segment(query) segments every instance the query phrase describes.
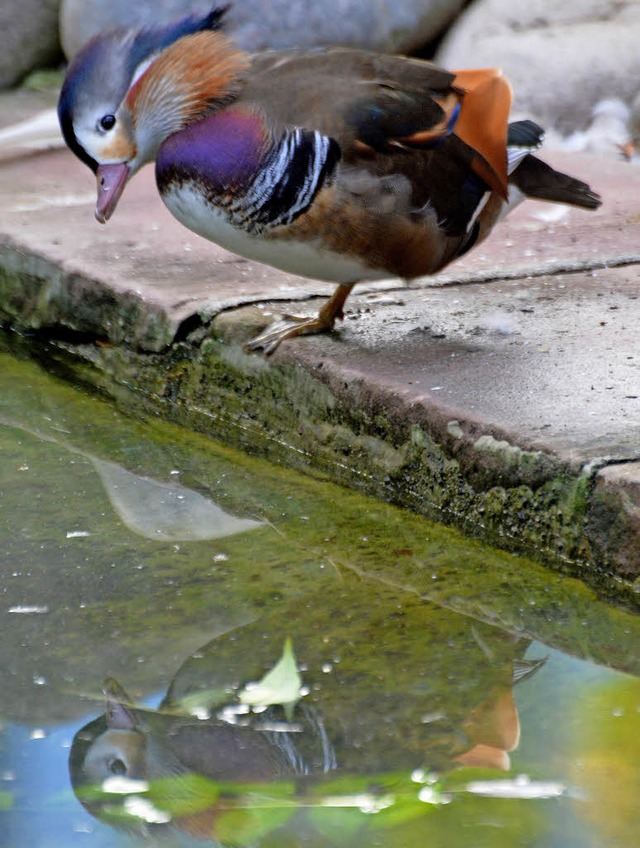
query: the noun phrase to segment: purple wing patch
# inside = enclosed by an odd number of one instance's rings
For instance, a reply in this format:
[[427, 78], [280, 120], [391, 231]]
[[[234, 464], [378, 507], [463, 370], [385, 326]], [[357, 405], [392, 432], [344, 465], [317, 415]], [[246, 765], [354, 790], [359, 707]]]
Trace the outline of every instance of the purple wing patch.
[[173, 134], [161, 145], [156, 161], [156, 178], [161, 192], [168, 190], [172, 184], [188, 181], [200, 184], [207, 194], [233, 193], [245, 187], [255, 178], [261, 167], [269, 146], [267, 133], [260, 117], [254, 113], [238, 108], [229, 108], [200, 120]]

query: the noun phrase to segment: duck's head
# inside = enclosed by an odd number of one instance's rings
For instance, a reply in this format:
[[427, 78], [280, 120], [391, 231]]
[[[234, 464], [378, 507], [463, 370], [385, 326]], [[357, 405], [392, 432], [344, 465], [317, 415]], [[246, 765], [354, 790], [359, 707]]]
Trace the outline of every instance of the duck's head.
[[58, 107], [60, 125], [67, 145], [96, 174], [98, 195], [96, 209], [96, 219], [104, 224], [114, 211], [127, 182], [142, 165], [153, 160], [162, 142], [171, 134], [234, 96], [248, 59], [219, 32], [224, 9], [216, 9], [203, 18], [188, 18], [168, 27], [136, 31], [112, 30], [96, 36], [76, 56], [70, 65], [61, 92]]

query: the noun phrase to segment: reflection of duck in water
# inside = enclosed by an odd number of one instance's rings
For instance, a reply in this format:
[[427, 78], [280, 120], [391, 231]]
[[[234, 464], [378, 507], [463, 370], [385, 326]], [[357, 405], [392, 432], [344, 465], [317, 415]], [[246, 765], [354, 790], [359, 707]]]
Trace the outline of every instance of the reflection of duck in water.
[[[510, 768], [509, 753], [517, 749], [520, 738], [520, 724], [512, 685], [502, 685], [493, 690], [485, 701], [478, 705], [463, 722], [463, 729], [468, 741], [473, 743], [472, 747], [455, 757], [453, 761], [465, 766], [498, 769], [506, 771]], [[543, 660], [514, 660], [513, 684], [521, 682], [534, 674], [544, 664]]]
[[293, 737], [301, 732], [302, 724], [298, 722], [289, 724], [275, 720], [271, 709], [245, 721], [203, 720], [195, 716], [174, 714], [136, 707], [118, 681], [107, 679], [104, 684], [107, 706], [105, 714], [88, 725], [79, 732], [77, 741], [86, 743], [81, 768], [85, 782], [98, 783], [115, 776], [144, 780], [194, 772], [214, 780], [267, 781], [286, 776], [307, 774], [312, 770], [326, 771], [335, 766], [335, 757], [328, 743], [322, 725], [310, 709], [305, 706], [300, 717], [320, 743], [317, 760], [309, 763], [297, 749]]
[[[361, 607], [347, 615], [348, 638], [342, 639], [339, 602], [331, 611], [323, 598], [292, 602], [299, 614], [280, 608], [276, 627], [264, 619], [216, 639], [183, 663], [158, 711], [137, 709], [115, 681], [106, 683], [107, 713], [78, 732], [71, 753], [71, 778], [79, 798], [100, 819], [109, 819], [114, 797], [111, 791], [141, 793], [141, 788], [127, 781], [144, 781], [145, 798], [158, 798], [157, 782], [165, 786], [161, 804], [136, 814], [146, 828], [151, 820], [200, 837], [222, 839], [218, 832], [221, 814], [228, 811], [229, 798], [245, 791], [247, 786], [260, 786], [259, 794], [286, 797], [290, 817], [296, 806], [307, 809], [309, 791], [335, 793], [330, 782], [340, 779], [359, 789], [422, 768], [442, 774], [462, 766], [508, 769], [510, 752], [518, 743], [520, 728], [513, 697], [513, 682], [532, 675], [542, 663], [522, 658], [529, 642], [416, 599], [404, 598], [401, 606], [381, 596], [376, 608], [362, 586]], [[306, 691], [289, 716], [275, 697], [268, 708], [241, 704], [246, 682], [268, 673], [282, 648], [282, 621], [289, 623]], [[173, 793], [179, 801], [175, 807], [166, 798]], [[333, 631], [326, 627], [333, 614]], [[175, 783], [167, 790], [166, 778]], [[370, 641], [373, 627], [377, 642]]]
[[[86, 725], [76, 734], [70, 758], [70, 774], [75, 791], [88, 810], [99, 818], [115, 825], [125, 824], [128, 830], [138, 820], [141, 831], [147, 831], [149, 825], [169, 825], [198, 838], [215, 837], [217, 816], [227, 805], [217, 803], [220, 784], [268, 784], [317, 772], [322, 773], [335, 768], [336, 762], [323, 725], [312, 706], [302, 705], [295, 723], [279, 721], [273, 710], [266, 710], [243, 721], [233, 722], [218, 719], [202, 720], [190, 715], [143, 709], [135, 706], [123, 688], [112, 678], [103, 684], [107, 701], [105, 714]], [[167, 780], [163, 804], [136, 803], [149, 789], [152, 793]], [[304, 732], [306, 743], [312, 740], [315, 750], [299, 751], [295, 740]], [[124, 795], [134, 799], [113, 813], [113, 798]]]

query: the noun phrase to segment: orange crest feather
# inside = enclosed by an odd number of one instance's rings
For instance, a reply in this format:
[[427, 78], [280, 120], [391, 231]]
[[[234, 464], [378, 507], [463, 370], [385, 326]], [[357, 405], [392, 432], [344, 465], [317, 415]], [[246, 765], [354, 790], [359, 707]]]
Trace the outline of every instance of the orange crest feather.
[[249, 65], [248, 55], [239, 50], [223, 35], [216, 31], [204, 31], [183, 37], [166, 48], [151, 64], [132, 87], [127, 96], [127, 103], [134, 115], [162, 103], [164, 108], [179, 107], [184, 123], [197, 117], [217, 100], [224, 100], [237, 89], [239, 78]]

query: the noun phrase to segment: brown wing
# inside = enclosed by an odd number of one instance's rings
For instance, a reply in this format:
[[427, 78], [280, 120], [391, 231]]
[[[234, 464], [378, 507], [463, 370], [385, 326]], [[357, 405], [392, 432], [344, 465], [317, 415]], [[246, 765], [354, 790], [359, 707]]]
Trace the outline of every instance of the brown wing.
[[[504, 199], [507, 195], [507, 128], [511, 99], [511, 87], [496, 69], [484, 69], [452, 73], [426, 61], [345, 48], [325, 50], [270, 51], [252, 56], [252, 65], [244, 98], [262, 105], [270, 119], [317, 130], [336, 139], [340, 144], [345, 162], [356, 162], [360, 159], [404, 149], [430, 149], [436, 139], [446, 137], [455, 121], [455, 133], [473, 153], [465, 164]], [[389, 163], [378, 162], [373, 168], [388, 172]]]
[[270, 119], [317, 130], [336, 139], [339, 143], [346, 159], [403, 146], [420, 146], [445, 133], [450, 116], [462, 94], [453, 84], [454, 74], [427, 62], [351, 49], [335, 49], [312, 51], [305, 50], [271, 51], [253, 56], [251, 72], [243, 98], [261, 105]]
[[[468, 238], [468, 226], [488, 186], [504, 199], [507, 193], [507, 120], [510, 101], [510, 87], [495, 70], [452, 73], [422, 60], [338, 48], [327, 50], [272, 51], [254, 56], [242, 99], [265, 114], [277, 133], [279, 124], [302, 126], [322, 132], [338, 141], [346, 168], [341, 171], [341, 186], [356, 195], [362, 190], [356, 179], [378, 180], [369, 188], [366, 201], [370, 208], [385, 209], [390, 199], [396, 211], [408, 219], [419, 219], [423, 210], [434, 210], [441, 232], [464, 241]], [[471, 171], [481, 180], [469, 180]]]

